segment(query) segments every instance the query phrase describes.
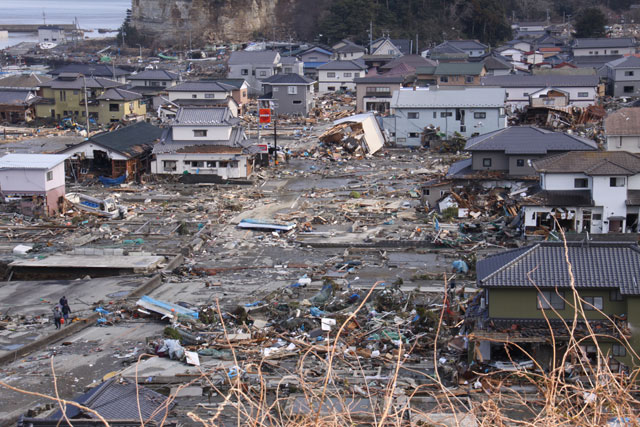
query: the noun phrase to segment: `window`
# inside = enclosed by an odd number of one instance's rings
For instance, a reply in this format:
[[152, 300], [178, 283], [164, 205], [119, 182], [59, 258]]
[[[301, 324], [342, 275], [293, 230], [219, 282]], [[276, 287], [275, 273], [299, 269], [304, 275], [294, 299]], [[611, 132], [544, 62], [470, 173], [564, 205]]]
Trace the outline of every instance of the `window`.
[[614, 54], [618, 54], [619, 52], [619, 50], [611, 50], [611, 52], [609, 53]]
[[335, 87], [334, 86], [330, 86], [326, 88], [328, 89], [326, 90], [331, 91], [335, 91]]
[[486, 119], [486, 112], [475, 112], [474, 115], [474, 119]]
[[592, 216], [592, 220], [597, 221], [601, 221], [602, 219], [602, 214], [598, 213], [597, 214], [593, 214]]
[[581, 98], [585, 98], [589, 96], [588, 93], [589, 92], [578, 92], [577, 96]]
[[241, 75], [248, 75], [248, 69], [242, 69], [241, 71]]
[[517, 159], [516, 162], [516, 166], [519, 167], [524, 167], [525, 163], [524, 159]]
[[284, 69], [284, 73], [290, 74], [293, 71], [291, 67], [285, 67]]
[[194, 137], [206, 137], [207, 135], [207, 130], [201, 130], [195, 129], [197, 130], [193, 130], [193, 133]]
[[588, 186], [588, 179], [586, 178], [576, 178], [574, 181], [574, 188], [587, 188]]
[[473, 83], [474, 81], [474, 77], [472, 76], [466, 76], [466, 83]]
[[292, 103], [295, 104], [300, 104], [303, 102], [300, 100], [293, 100]]
[[585, 311], [595, 311], [596, 309], [601, 310], [603, 309], [603, 298], [601, 297], [585, 297], [583, 298], [585, 303], [583, 306]]
[[624, 299], [622, 295], [619, 290], [620, 289], [615, 289], [610, 291], [609, 296], [610, 301], [623, 301]]
[[46, 180], [48, 181], [52, 181], [53, 179], [53, 171], [48, 171], [46, 175]]
[[335, 72], [327, 72], [327, 77], [330, 78], [335, 78], [336, 74]]
[[263, 77], [267, 76], [267, 71], [260, 71], [259, 74], [259, 76]]
[[272, 92], [278, 92], [278, 88], [279, 89], [277, 86], [273, 86], [272, 88]]
[[168, 161], [163, 161], [163, 166], [164, 172], [175, 172], [177, 169], [177, 162], [172, 160]]
[[65, 101], [66, 99], [66, 92], [62, 90], [59, 91], [59, 96], [61, 101]]
[[215, 98], [215, 94], [211, 93], [205, 93], [204, 96], [204, 98], [208, 99], [212, 99]]
[[565, 307], [564, 296], [564, 292], [548, 291], [541, 291], [538, 295], [538, 300], [537, 309], [548, 309], [552, 308], [558, 310], [563, 310]]
[[437, 118], [437, 112], [434, 111], [433, 113], [433, 117], [434, 119]]
[[192, 168], [204, 168], [205, 166], [205, 162], [203, 161], [186, 161], [186, 163], [191, 165]]
[[195, 99], [197, 98], [197, 94], [192, 94], [192, 98]]
[[419, 113], [417, 112], [408, 112], [407, 115], [408, 119], [418, 119], [419, 117]]
[[78, 95], [79, 93], [79, 91], [78, 90], [74, 90], [73, 93], [74, 95]]
[[430, 194], [430, 189], [424, 189], [423, 191], [424, 195], [429, 196]]
[[623, 177], [611, 177], [610, 180], [610, 187], [623, 187], [625, 184], [625, 178]]
[[634, 86], [624, 86], [623, 88], [623, 92], [626, 93], [633, 93], [634, 91]]
[[167, 82], [162, 82], [162, 86], [167, 86]]
[[452, 117], [453, 112], [441, 112], [440, 115], [441, 118]]
[[352, 77], [352, 73], [350, 72], [346, 72], [342, 74], [344, 75], [342, 76], [347, 77]]
[[297, 86], [288, 86], [287, 93], [291, 95], [294, 95], [298, 93], [297, 90]]
[[109, 103], [109, 111], [112, 112], [118, 112], [119, 110], [119, 104], [115, 104], [111, 103], [110, 105]]
[[448, 76], [441, 76], [440, 78], [440, 82], [445, 83], [449, 82], [448, 81]]
[[625, 71], [624, 74], [624, 76], [634, 76], [634, 71]]
[[492, 159], [490, 158], [484, 158], [482, 161], [483, 167], [491, 167], [492, 163]]
[[420, 134], [417, 132], [410, 132], [409, 134], [408, 132], [408, 137], [411, 138], [419, 138]]
[[626, 356], [626, 350], [625, 346], [617, 343], [612, 344], [612, 355], [615, 356], [619, 357]]

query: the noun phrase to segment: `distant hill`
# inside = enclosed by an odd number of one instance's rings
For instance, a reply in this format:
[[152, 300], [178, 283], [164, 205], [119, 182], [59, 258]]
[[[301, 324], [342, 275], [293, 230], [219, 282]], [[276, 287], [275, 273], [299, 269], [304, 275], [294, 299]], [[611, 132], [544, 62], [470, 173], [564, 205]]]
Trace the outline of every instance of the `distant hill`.
[[258, 38], [287, 40], [291, 38], [330, 44], [347, 37], [362, 43], [366, 43], [371, 22], [375, 39], [386, 33], [393, 38], [418, 38], [422, 49], [428, 41], [434, 43], [449, 38], [475, 38], [492, 46], [511, 37], [510, 25], [513, 18], [517, 21], [544, 21], [548, 16], [554, 23], [579, 16], [581, 10], [593, 6], [602, 7], [608, 16], [614, 17], [627, 10], [634, 1], [628, 0], [393, 0], [132, 0], [131, 24], [147, 45], [170, 45], [187, 47], [190, 42], [240, 42]]

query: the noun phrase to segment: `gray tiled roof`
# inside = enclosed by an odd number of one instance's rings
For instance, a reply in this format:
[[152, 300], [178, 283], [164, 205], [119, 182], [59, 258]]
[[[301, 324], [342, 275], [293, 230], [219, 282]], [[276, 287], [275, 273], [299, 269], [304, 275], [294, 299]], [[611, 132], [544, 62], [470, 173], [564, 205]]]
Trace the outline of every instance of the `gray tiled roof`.
[[630, 56], [626, 56], [607, 63], [607, 66], [613, 69], [634, 68], [640, 68], [640, 57], [636, 55], [632, 55]]
[[354, 78], [354, 82], [358, 84], [378, 84], [378, 83], [382, 84], [386, 83], [391, 84], [393, 83], [400, 84], [404, 81], [404, 78], [395, 76], [389, 77], [383, 75], [381, 76], [375, 76], [359, 78]]
[[116, 77], [131, 74], [130, 72], [113, 66], [102, 64], [66, 64], [48, 73], [53, 76], [57, 76], [64, 73], [77, 73], [82, 74], [88, 77], [92, 76], [97, 77], [102, 77], [111, 78], [115, 75]]
[[594, 48], [604, 48], [627, 47], [631, 47], [636, 45], [636, 42], [634, 38], [628, 37], [630, 38], [579, 38], [575, 39], [572, 46], [575, 48], [583, 49]]
[[172, 126], [188, 125], [216, 125], [225, 124], [230, 117], [230, 112], [228, 108], [213, 108], [181, 107], [177, 113]]
[[103, 94], [95, 99], [102, 100], [114, 100], [129, 101], [143, 98], [142, 95], [136, 92], [131, 91], [118, 88], [111, 88], [106, 90]]
[[589, 175], [632, 175], [640, 173], [640, 155], [630, 153], [622, 151], [573, 151], [547, 157], [533, 162], [534, 169], [539, 172], [562, 173], [583, 173]]
[[275, 64], [276, 60], [278, 57], [278, 52], [265, 50], [266, 51], [236, 51], [232, 52], [229, 58], [228, 64], [231, 65], [256, 64]]
[[623, 108], [609, 114], [604, 121], [604, 127], [606, 135], [610, 136], [614, 135], [618, 136], [623, 135], [640, 135], [640, 107], [633, 108]]
[[435, 47], [435, 49], [441, 48], [440, 47], [445, 45], [452, 46], [458, 49], [464, 50], [479, 49], [486, 49], [489, 47], [476, 40], [448, 40]]
[[79, 90], [84, 88], [86, 82], [87, 89], [109, 88], [123, 86], [123, 84], [116, 81], [98, 77], [94, 78], [90, 77], [85, 78], [79, 77], [75, 78], [71, 77], [67, 78], [61, 78], [59, 77], [41, 85], [43, 87], [50, 87], [53, 89], [72, 89]]
[[366, 48], [362, 46], [356, 44], [348, 40], [344, 40], [342, 41], [346, 44], [345, 45], [337, 49], [335, 49], [335, 52], [340, 53], [350, 53], [365, 52]]
[[51, 78], [47, 76], [32, 73], [27, 75], [13, 75], [5, 77], [0, 80], [0, 88], [34, 88], [39, 87], [43, 84], [51, 80]]
[[128, 80], [166, 80], [164, 81], [178, 80], [179, 76], [178, 74], [165, 70], [159, 70], [145, 70], [136, 74], [133, 74], [128, 77]]
[[170, 128], [165, 130], [160, 142], [154, 145], [152, 154], [175, 153], [188, 147], [191, 147], [205, 145], [217, 146], [236, 147], [241, 147], [241, 143], [245, 138], [244, 128], [239, 127], [233, 127], [230, 136], [228, 140], [208, 140], [204, 141], [184, 140], [173, 140], [173, 134]]
[[[159, 423], [176, 402], [168, 402], [166, 397], [161, 394], [142, 386], [137, 388], [135, 384], [126, 380], [118, 381], [111, 379], [100, 385], [94, 390], [77, 398], [84, 406], [94, 410], [107, 420], [121, 420], [125, 419], [140, 420], [140, 413], [144, 420], [152, 419]], [[66, 407], [66, 415], [72, 418], [83, 411], [70, 405]], [[62, 420], [62, 425], [66, 425], [61, 411], [57, 411], [49, 419]], [[86, 412], [87, 416], [95, 418], [92, 413]]]
[[[542, 243], [531, 246], [491, 256], [477, 263], [478, 277], [478, 287], [514, 287], [533, 288], [534, 284], [541, 288], [570, 288], [571, 284], [567, 264], [565, 260], [565, 249], [562, 243]], [[575, 288], [619, 288], [622, 294], [631, 295], [640, 295], [640, 249], [636, 244], [591, 242], [568, 243], [568, 256], [575, 279]]]
[[294, 73], [288, 73], [286, 74], [278, 74], [274, 75], [262, 80], [263, 84], [280, 85], [310, 85], [314, 83], [314, 80], [299, 75]]
[[36, 97], [31, 97], [32, 92], [27, 89], [4, 89], [0, 88], [0, 105], [26, 105], [31, 103], [35, 101]]
[[230, 84], [217, 81], [199, 80], [201, 81], [187, 81], [166, 89], [167, 92], [230, 92], [236, 89], [236, 87]]
[[533, 126], [514, 126], [495, 131], [471, 138], [466, 142], [465, 151], [503, 151], [507, 154], [546, 154], [549, 152], [572, 151], [582, 151], [597, 150], [597, 144], [591, 140], [577, 136], [564, 133], [541, 129]]
[[[89, 141], [119, 152], [129, 157], [135, 157], [145, 152], [146, 150], [150, 150], [153, 145], [163, 134], [163, 130], [146, 122], [142, 121], [111, 132], [106, 132], [92, 136]], [[63, 150], [62, 153], [72, 151], [77, 145]], [[79, 146], [87, 142], [81, 142]]]
[[358, 61], [345, 60], [343, 61], [332, 61], [323, 65], [318, 67], [319, 70], [357, 70], [355, 71], [361, 70], [365, 70], [366, 66], [362, 63]]
[[481, 84], [485, 86], [514, 87], [538, 87], [542, 88], [547, 87], [595, 87], [599, 84], [599, 80], [598, 76], [572, 75], [514, 75], [494, 76], [486, 76], [481, 79]]
[[453, 108], [474, 107], [478, 108], [495, 107], [493, 108], [503, 107], [506, 95], [505, 89], [499, 88], [495, 88], [472, 86], [468, 86], [463, 88], [451, 88], [408, 90], [403, 90], [395, 91], [391, 103], [392, 108]]

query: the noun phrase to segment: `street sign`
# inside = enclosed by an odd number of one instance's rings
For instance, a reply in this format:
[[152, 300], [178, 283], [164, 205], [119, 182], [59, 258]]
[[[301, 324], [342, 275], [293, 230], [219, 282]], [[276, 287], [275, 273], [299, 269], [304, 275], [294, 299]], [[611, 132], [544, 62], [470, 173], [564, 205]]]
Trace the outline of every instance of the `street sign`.
[[259, 122], [262, 123], [271, 123], [271, 110], [269, 109], [259, 109]]

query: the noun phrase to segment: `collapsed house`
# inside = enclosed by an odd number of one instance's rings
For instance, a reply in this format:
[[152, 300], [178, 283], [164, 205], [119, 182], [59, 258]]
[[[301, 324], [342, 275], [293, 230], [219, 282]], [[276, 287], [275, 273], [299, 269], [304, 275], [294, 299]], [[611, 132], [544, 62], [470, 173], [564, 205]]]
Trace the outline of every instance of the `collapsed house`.
[[374, 113], [366, 113], [352, 116], [337, 120], [333, 123], [335, 125], [318, 138], [330, 148], [327, 149], [333, 152], [332, 156], [337, 160], [341, 158], [343, 153], [355, 156], [362, 156], [366, 154], [374, 154], [384, 146], [385, 138]]

